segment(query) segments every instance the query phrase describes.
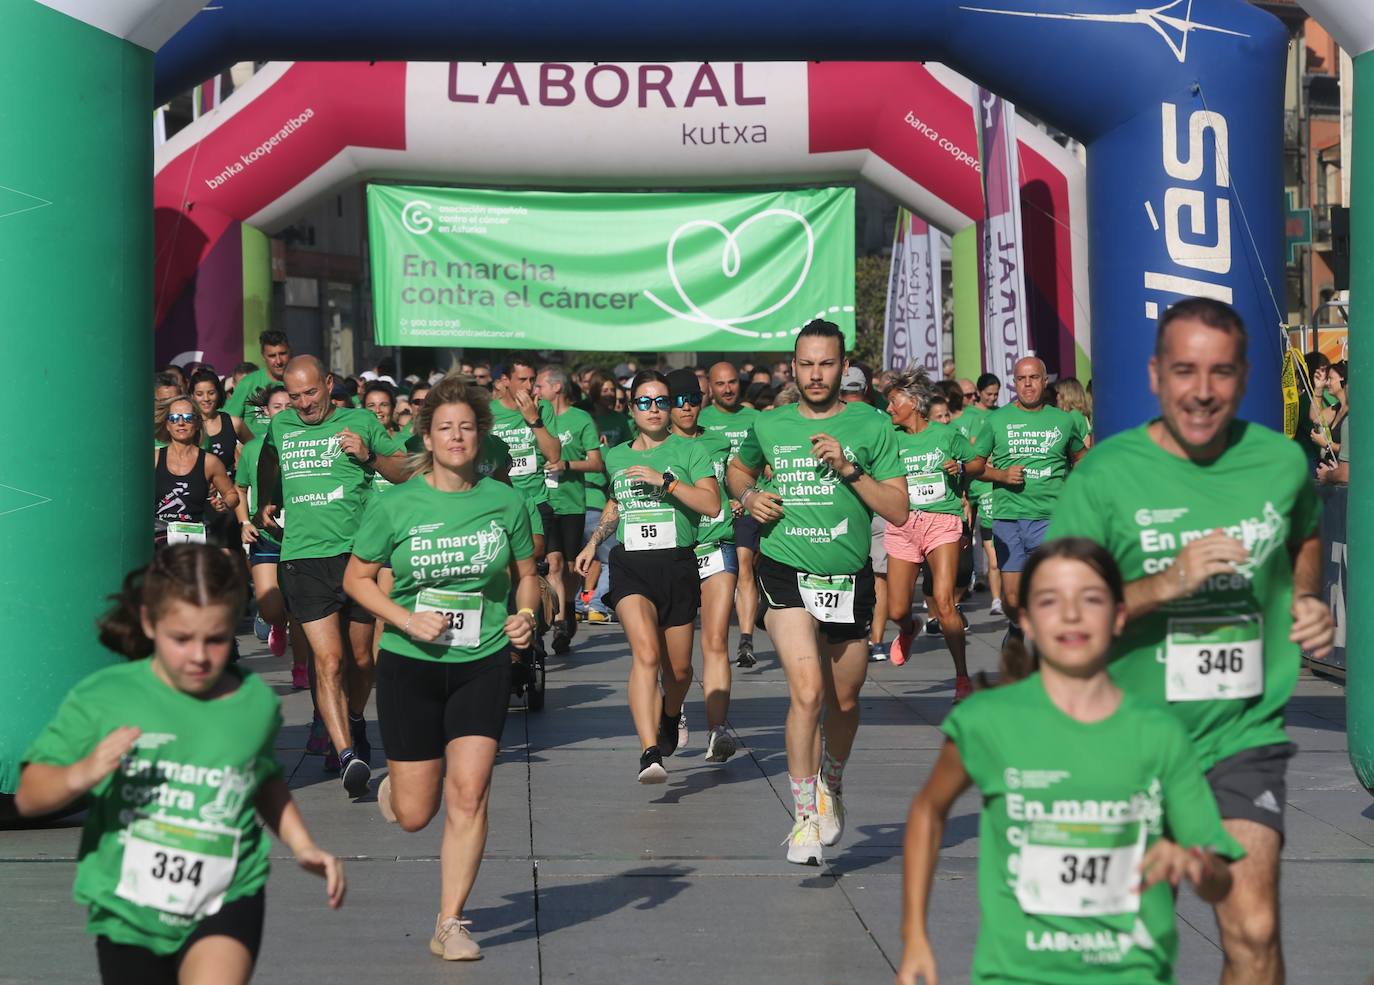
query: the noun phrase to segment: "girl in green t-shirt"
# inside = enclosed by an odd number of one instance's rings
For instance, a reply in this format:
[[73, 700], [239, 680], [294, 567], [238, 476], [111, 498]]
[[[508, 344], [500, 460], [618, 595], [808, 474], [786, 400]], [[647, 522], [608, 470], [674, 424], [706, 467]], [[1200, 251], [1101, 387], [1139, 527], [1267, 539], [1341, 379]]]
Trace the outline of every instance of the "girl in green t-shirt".
[[[376, 669], [378, 720], [388, 760], [388, 774], [377, 791], [382, 816], [412, 832], [424, 829], [444, 805], [440, 907], [429, 948], [445, 960], [480, 959], [482, 950], [469, 934], [462, 916], [484, 852], [491, 778], [510, 698], [513, 649], [531, 646], [540, 594], [529, 515], [522, 492], [482, 473], [483, 446], [494, 421], [487, 391], [449, 376], [432, 389], [414, 421], [425, 450], [411, 461], [419, 469], [412, 478], [369, 502], [357, 532], [343, 580], [344, 591], [384, 623]], [[395, 575], [388, 592], [378, 585], [385, 563]], [[517, 612], [510, 614], [507, 603], [514, 583]]]
[[1084, 538], [1065, 538], [1047, 543], [1032, 557], [1024, 572], [1021, 623], [1031, 654], [1015, 643], [1003, 656], [1003, 686], [977, 693], [954, 709], [942, 727], [947, 739], [926, 785], [913, 801], [906, 830], [903, 928], [904, 954], [897, 978], [899, 985], [934, 982], [938, 969], [925, 926], [930, 891], [947, 813], [958, 796], [973, 784], [984, 797], [979, 826], [978, 890], [982, 916], [970, 981], [1110, 985], [1171, 985], [1177, 953], [1173, 890], [1186, 879], [1206, 902], [1220, 902], [1231, 890], [1230, 866], [1244, 851], [1225, 831], [1213, 796], [1182, 727], [1168, 712], [1138, 702], [1114, 684], [1106, 669], [1109, 649], [1126, 622], [1122, 574], [1104, 548]]
[[[620, 542], [609, 554], [610, 589], [605, 600], [615, 609], [633, 653], [628, 689], [630, 708], [642, 749], [637, 775], [640, 783], [663, 783], [667, 776], [661, 761], [686, 740], [682, 707], [691, 684], [694, 623], [702, 595], [694, 548], [701, 517], [717, 517], [721, 509], [720, 490], [709, 458], [697, 443], [672, 437], [670, 411], [672, 404], [667, 378], [655, 371], [643, 370], [633, 378], [629, 394], [638, 437], [605, 451], [606, 470], [610, 487], [601, 520], [573, 565], [583, 577], [590, 571], [598, 546], [614, 532]], [[663, 668], [663, 692], [659, 688], [659, 670]]]
[[87, 930], [96, 936], [99, 968], [103, 982], [196, 983], [248, 982], [261, 940], [270, 844], [256, 817], [279, 835], [302, 867], [325, 878], [329, 906], [340, 907], [346, 889], [341, 862], [314, 844], [272, 753], [281, 718], [277, 697], [261, 679], [230, 665], [235, 625], [245, 602], [247, 578], [240, 553], [197, 544], [179, 544], [159, 552], [148, 567], [127, 577], [114, 609], [100, 622], [100, 641], [131, 661], [95, 672], [74, 686], [56, 715], [24, 755], [16, 806], [22, 816], [37, 817], [64, 811], [85, 796], [89, 809], [81, 841], [73, 896], [89, 908]]

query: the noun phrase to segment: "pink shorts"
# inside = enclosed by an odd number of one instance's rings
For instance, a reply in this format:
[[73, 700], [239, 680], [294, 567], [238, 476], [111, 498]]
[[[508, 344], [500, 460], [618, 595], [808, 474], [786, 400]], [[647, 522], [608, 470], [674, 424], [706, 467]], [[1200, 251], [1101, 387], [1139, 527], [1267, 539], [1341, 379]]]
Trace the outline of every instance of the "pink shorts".
[[884, 545], [890, 557], [918, 564], [923, 562], [934, 549], [946, 544], [959, 542], [962, 535], [962, 518], [958, 515], [911, 510], [907, 523], [899, 527], [888, 524], [884, 536]]

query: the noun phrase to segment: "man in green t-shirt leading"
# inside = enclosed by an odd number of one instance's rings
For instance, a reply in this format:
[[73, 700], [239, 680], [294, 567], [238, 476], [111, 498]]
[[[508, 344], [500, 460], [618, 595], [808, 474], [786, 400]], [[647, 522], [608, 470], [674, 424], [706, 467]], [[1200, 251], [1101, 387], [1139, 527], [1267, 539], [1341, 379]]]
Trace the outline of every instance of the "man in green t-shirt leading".
[[1048, 373], [1043, 362], [1035, 356], [1020, 358], [1012, 370], [1016, 399], [988, 415], [973, 448], [988, 461], [981, 480], [993, 483], [992, 506], [994, 545], [1002, 582], [1002, 600], [1012, 636], [1020, 636], [1018, 610], [1021, 573], [1031, 554], [1045, 541], [1049, 522], [1069, 470], [1086, 452], [1080, 431], [1069, 415], [1044, 401]]
[[[793, 863], [820, 865], [823, 845], [835, 845], [843, 831], [842, 773], [859, 725], [858, 696], [868, 668], [868, 640], [876, 602], [870, 551], [872, 517], [875, 512], [894, 525], [907, 522], [909, 507], [905, 474], [890, 421], [870, 408], [840, 401], [840, 380], [848, 366], [843, 335], [837, 325], [817, 318], [798, 333], [792, 371], [800, 389], [800, 402], [760, 414], [726, 472], [730, 492], [763, 526], [756, 573], [767, 607], [765, 624], [788, 679], [790, 698], [784, 739], [796, 817], [786, 856]], [[755, 486], [765, 468], [771, 469], [771, 492]], [[825, 730], [819, 729], [824, 708]]]
[[278, 330], [268, 330], [261, 333], [259, 344], [264, 366], [243, 377], [237, 384], [224, 404], [223, 411], [230, 414], [236, 432], [243, 444], [266, 433], [269, 419], [262, 407], [246, 405], [261, 389], [283, 384], [284, 373], [291, 358], [291, 350], [286, 334]]
[[574, 602], [580, 580], [570, 564], [582, 549], [587, 507], [587, 474], [604, 471], [599, 432], [591, 415], [571, 405], [569, 375], [562, 365], [550, 364], [541, 368], [536, 376], [535, 393], [552, 407], [549, 430], [559, 442], [559, 456], [545, 465], [544, 474], [547, 500], [538, 506], [545, 532], [545, 557], [549, 566], [549, 578], [558, 601], [560, 619], [554, 627], [552, 651], [560, 655], [568, 652], [576, 627]]
[[1193, 297], [1174, 304], [1161, 318], [1148, 374], [1160, 407], [1160, 417], [1101, 442], [1071, 478], [1057, 507], [1050, 537], [1086, 536], [1110, 550], [1123, 571], [1128, 622], [1109, 668], [1117, 683], [1134, 696], [1168, 708], [1183, 723], [1214, 792], [1227, 830], [1245, 849], [1246, 857], [1232, 866], [1234, 889], [1216, 909], [1227, 985], [1277, 985], [1284, 976], [1278, 917], [1278, 881], [1287, 762], [1295, 750], [1284, 730], [1284, 710], [1295, 686], [1303, 650], [1319, 657], [1329, 651], [1333, 636], [1332, 614], [1321, 594], [1322, 557], [1318, 531], [1319, 506], [1301, 449], [1278, 432], [1236, 418], [1248, 374], [1245, 328], [1236, 310], [1218, 301]]
[[[754, 575], [755, 555], [759, 547], [760, 524], [733, 499], [729, 503], [734, 525], [734, 537], [738, 566], [735, 606], [740, 631], [736, 659], [737, 665], [743, 668], [753, 667], [757, 662], [753, 649], [753, 637], [759, 602], [757, 584]], [[758, 411], [742, 403], [739, 371], [733, 363], [721, 361], [710, 366], [707, 376], [709, 403], [700, 413], [697, 424], [706, 431], [722, 435], [730, 441], [732, 458], [736, 455], [741, 445], [750, 432]]]
[[362, 512], [370, 494], [374, 474], [398, 484], [410, 476], [404, 453], [369, 410], [336, 407], [330, 398], [334, 378], [315, 356], [297, 356], [287, 364], [283, 378], [292, 407], [271, 418], [258, 460], [258, 512], [254, 524], [282, 542], [279, 582], [288, 613], [299, 623], [314, 655], [316, 674], [315, 701], [338, 756], [345, 790], [355, 798], [366, 791], [370, 778], [369, 747], [363, 713], [372, 688], [374, 616], [344, 593], [343, 577]]

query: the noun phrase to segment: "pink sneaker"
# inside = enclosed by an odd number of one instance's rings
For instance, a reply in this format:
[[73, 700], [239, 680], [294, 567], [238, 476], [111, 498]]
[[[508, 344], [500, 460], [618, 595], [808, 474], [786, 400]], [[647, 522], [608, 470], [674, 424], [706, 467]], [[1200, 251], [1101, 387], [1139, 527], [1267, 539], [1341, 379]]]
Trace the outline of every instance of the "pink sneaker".
[[900, 631], [892, 643], [889, 654], [889, 659], [892, 665], [899, 666], [908, 661], [910, 648], [914, 635]]
[[270, 652], [277, 657], [281, 657], [287, 652], [288, 636], [284, 626], [271, 625], [267, 642]]
[[971, 680], [968, 676], [956, 677], [955, 688], [955, 695], [954, 702], [958, 703], [970, 696], [973, 691]]
[[292, 672], [292, 690], [297, 691], [304, 690], [309, 688], [309, 680], [307, 668], [303, 665], [293, 665]]

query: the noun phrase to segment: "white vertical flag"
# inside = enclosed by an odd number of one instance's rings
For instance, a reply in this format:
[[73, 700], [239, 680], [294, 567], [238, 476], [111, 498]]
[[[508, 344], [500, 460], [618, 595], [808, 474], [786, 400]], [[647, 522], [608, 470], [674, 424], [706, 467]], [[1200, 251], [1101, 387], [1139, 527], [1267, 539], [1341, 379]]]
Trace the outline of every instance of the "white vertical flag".
[[983, 178], [985, 213], [983, 256], [985, 275], [984, 306], [984, 360], [986, 369], [1003, 379], [1002, 403], [1009, 402], [1015, 390], [1010, 384], [1016, 360], [1032, 352], [1029, 339], [1025, 286], [1019, 180], [1014, 106], [988, 90], [975, 86], [975, 111]]
[[933, 381], [940, 378], [943, 358], [943, 322], [941, 308], [941, 233], [904, 209], [899, 209], [897, 229], [894, 241], [887, 302], [883, 357], [884, 368], [901, 371], [916, 365], [924, 368]]

